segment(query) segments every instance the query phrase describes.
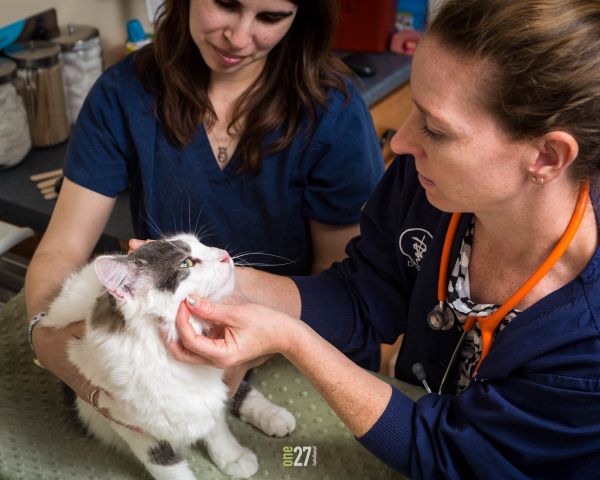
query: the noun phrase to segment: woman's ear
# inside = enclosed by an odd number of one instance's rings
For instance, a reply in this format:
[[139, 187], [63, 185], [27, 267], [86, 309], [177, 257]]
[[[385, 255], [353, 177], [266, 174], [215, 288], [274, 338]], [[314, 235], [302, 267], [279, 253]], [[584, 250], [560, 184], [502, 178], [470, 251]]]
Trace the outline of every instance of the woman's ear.
[[537, 148], [538, 152], [537, 158], [530, 164], [528, 169], [531, 176], [535, 178], [541, 178], [547, 183], [562, 175], [566, 170], [577, 157], [579, 151], [579, 147], [577, 142], [571, 134], [564, 131], [553, 131], [546, 134], [538, 140]]

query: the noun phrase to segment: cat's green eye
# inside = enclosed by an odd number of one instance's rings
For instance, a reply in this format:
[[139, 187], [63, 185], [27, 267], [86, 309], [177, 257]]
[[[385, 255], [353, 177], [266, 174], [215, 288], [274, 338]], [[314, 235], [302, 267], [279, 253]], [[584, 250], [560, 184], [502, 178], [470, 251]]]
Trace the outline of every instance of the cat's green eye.
[[194, 266], [194, 263], [191, 258], [187, 258], [181, 262], [179, 266], [181, 268], [190, 268]]

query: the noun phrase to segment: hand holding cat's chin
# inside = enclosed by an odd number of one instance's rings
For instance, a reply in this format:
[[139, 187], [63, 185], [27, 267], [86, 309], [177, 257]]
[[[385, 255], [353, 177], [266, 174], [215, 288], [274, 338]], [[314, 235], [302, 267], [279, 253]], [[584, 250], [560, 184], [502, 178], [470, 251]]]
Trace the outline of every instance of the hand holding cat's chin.
[[[187, 363], [198, 365], [217, 367], [212, 361], [199, 355], [185, 347], [182, 342], [180, 336], [179, 328], [174, 324], [169, 323], [165, 328], [160, 329], [167, 348], [171, 354], [176, 360]], [[188, 324], [188, 325], [194, 332], [194, 334], [198, 335], [192, 325], [188, 323], [190, 319], [190, 311], [186, 306], [185, 301], [181, 301], [177, 313], [177, 319]]]
[[[258, 361], [261, 357], [278, 352], [285, 353], [290, 336], [294, 336], [290, 329], [295, 320], [282, 313], [260, 305], [252, 304], [233, 305], [217, 304], [189, 296], [186, 302], [182, 302], [177, 316], [176, 325], [179, 341], [169, 343], [168, 348], [176, 359], [187, 363], [213, 365], [222, 368], [229, 368]], [[190, 314], [223, 327], [223, 338], [210, 338], [198, 334], [189, 321]], [[286, 331], [286, 336], [280, 333]]]

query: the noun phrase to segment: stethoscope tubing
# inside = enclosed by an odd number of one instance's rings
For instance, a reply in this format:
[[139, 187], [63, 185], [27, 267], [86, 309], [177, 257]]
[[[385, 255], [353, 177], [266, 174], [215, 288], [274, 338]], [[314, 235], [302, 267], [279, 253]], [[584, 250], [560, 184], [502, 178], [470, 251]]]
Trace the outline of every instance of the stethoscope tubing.
[[[565, 252], [582, 223], [587, 208], [589, 197], [589, 181], [582, 182], [576, 205], [568, 225], [557, 244], [535, 272], [527, 279], [511, 297], [489, 316], [485, 317], [468, 316], [465, 321], [461, 335], [442, 378], [438, 391], [440, 395], [449, 373], [454, 364], [468, 332], [478, 323], [481, 332], [482, 348], [480, 359], [472, 375], [475, 377], [481, 364], [491, 349], [494, 333], [501, 321], [539, 282], [552, 268]], [[451, 251], [461, 215], [461, 213], [453, 213], [448, 226], [441, 256], [437, 290], [439, 303], [436, 307], [443, 314], [448, 307], [447, 302], [447, 277]], [[435, 307], [428, 317], [434, 313]]]
[[463, 331], [453, 352], [451, 358], [447, 367], [444, 372], [438, 391], [438, 395], [441, 395], [446, 381], [449, 373], [452, 367], [456, 361], [458, 355], [461, 349], [467, 334], [467, 330], [463, 330]]

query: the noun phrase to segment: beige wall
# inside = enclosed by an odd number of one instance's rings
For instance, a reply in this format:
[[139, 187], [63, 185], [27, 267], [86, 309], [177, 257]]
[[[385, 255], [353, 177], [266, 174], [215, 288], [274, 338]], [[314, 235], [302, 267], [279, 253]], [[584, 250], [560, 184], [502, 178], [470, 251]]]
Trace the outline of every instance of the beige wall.
[[56, 0], [52, 1], [44, 0], [2, 0], [0, 7], [0, 26], [4, 26], [18, 20], [45, 10], [49, 8], [56, 8], [59, 26], [69, 23], [85, 24], [95, 26], [99, 30], [103, 48], [105, 65], [112, 64], [124, 55], [125, 51], [126, 31], [126, 21], [132, 18], [139, 18], [147, 31], [151, 31], [144, 0]]

